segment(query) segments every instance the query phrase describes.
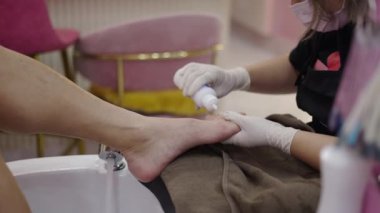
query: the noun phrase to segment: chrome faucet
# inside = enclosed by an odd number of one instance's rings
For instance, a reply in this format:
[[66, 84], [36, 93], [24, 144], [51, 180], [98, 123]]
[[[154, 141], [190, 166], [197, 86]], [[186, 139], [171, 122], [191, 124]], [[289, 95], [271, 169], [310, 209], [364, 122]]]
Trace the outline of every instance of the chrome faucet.
[[123, 169], [127, 166], [126, 165], [123, 161], [124, 158], [120, 151], [114, 150], [113, 150], [109, 147], [103, 144], [100, 144], [99, 149], [99, 158], [107, 161], [109, 159], [113, 159], [114, 163], [113, 167], [113, 171], [118, 171]]

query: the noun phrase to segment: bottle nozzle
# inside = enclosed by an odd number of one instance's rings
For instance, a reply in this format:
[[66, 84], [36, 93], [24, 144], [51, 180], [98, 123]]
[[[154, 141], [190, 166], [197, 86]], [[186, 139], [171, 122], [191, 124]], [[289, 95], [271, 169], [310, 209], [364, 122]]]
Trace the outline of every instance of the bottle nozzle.
[[213, 104], [212, 107], [213, 111], [216, 111], [218, 108], [216, 104]]
[[206, 87], [202, 87], [193, 97], [193, 100], [196, 102], [197, 106], [201, 107], [205, 107], [208, 111], [213, 112], [211, 111], [216, 111], [218, 107], [217, 106], [218, 99], [217, 98], [215, 92], [212, 88], [208, 87], [204, 86]]

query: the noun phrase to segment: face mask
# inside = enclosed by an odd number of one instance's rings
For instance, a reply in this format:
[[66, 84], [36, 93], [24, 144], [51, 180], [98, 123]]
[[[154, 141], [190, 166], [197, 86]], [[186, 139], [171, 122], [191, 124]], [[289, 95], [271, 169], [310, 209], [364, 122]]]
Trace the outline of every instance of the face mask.
[[309, 27], [314, 30], [320, 32], [327, 32], [337, 30], [344, 26], [345, 25], [350, 21], [344, 7], [345, 3], [344, 1], [341, 9], [336, 12], [330, 17], [321, 17], [319, 21], [319, 23], [317, 23], [312, 26], [310, 26], [312, 21], [313, 16], [313, 12], [314, 12], [312, 4], [310, 0], [305, 0], [303, 1], [295, 4], [291, 6], [291, 8], [293, 12], [300, 21], [307, 27]]

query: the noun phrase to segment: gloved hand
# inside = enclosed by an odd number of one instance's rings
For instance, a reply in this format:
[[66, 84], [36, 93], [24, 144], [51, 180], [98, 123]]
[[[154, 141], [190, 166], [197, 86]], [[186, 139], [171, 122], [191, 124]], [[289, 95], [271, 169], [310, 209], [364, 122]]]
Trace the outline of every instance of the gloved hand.
[[242, 130], [222, 143], [227, 144], [232, 144], [245, 147], [252, 147], [264, 145], [268, 145], [276, 147], [289, 154], [290, 154], [290, 147], [294, 136], [297, 131], [295, 128], [285, 127], [280, 124], [258, 117], [242, 115], [238, 113], [234, 112], [225, 112], [221, 114], [226, 120], [236, 123]]
[[217, 66], [208, 64], [194, 63], [189, 63], [183, 67], [178, 70], [175, 74], [174, 78], [174, 82], [176, 86], [183, 90], [183, 94], [186, 96], [192, 96], [202, 87], [206, 85], [211, 87], [215, 90], [217, 97], [222, 97], [226, 95], [233, 90], [247, 90], [250, 85], [250, 77], [248, 71], [244, 68], [240, 67], [228, 70], [225, 70]]

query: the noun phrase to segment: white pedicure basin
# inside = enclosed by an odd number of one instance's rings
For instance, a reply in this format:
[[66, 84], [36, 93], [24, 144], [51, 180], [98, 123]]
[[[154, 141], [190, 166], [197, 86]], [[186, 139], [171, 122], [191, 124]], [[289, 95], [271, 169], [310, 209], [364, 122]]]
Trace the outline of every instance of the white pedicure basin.
[[106, 163], [96, 155], [80, 155], [76, 156], [50, 157], [9, 162], [7, 164], [15, 177], [33, 212], [40, 213], [117, 213], [121, 212], [136, 213], [164, 213], [157, 198], [144, 186], [136, 180], [128, 170], [128, 168], [115, 172], [111, 175], [107, 174]]

